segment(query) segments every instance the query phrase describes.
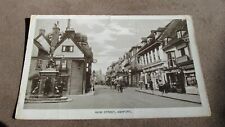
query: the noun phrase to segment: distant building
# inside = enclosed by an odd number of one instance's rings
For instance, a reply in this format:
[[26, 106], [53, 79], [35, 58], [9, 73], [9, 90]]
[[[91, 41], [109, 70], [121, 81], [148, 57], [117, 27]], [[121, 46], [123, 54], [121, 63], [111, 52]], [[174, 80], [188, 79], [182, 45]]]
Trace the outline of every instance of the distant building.
[[[40, 84], [41, 87], [38, 88], [38, 92], [35, 92], [35, 84], [37, 84], [39, 76], [39, 72], [48, 68], [48, 62], [53, 62], [54, 67], [58, 73], [57, 78], [52, 82], [56, 83], [58, 79], [63, 80], [64, 84], [63, 89], [63, 94], [67, 94], [71, 95], [78, 94], [82, 94], [89, 91], [91, 87], [90, 83], [91, 69], [93, 58], [93, 54], [91, 49], [87, 41], [87, 37], [78, 33], [72, 28], [70, 28], [70, 20], [68, 20], [68, 24], [66, 29], [63, 34], [57, 24], [55, 24], [50, 34], [46, 34], [44, 29], [41, 29], [38, 35], [34, 40], [33, 53], [31, 58], [31, 62], [29, 76], [27, 95], [39, 94], [43, 94], [43, 89], [45, 82], [44, 78]], [[52, 52], [54, 56], [50, 56], [50, 52]], [[53, 60], [49, 61], [49, 58], [53, 58]]]
[[140, 79], [140, 73], [141, 71], [138, 65], [138, 61], [137, 54], [139, 50], [142, 47], [140, 46], [132, 46], [128, 52], [128, 56], [129, 56], [127, 59], [126, 63], [124, 67], [127, 68], [128, 72], [129, 86], [138, 86], [138, 83]]

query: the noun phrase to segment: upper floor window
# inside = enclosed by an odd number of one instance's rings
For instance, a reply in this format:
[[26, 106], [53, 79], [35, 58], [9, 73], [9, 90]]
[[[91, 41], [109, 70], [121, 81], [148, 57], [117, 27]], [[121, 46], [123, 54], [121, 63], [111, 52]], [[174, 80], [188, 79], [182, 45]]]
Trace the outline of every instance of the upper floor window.
[[74, 46], [63, 45], [62, 48], [62, 52], [73, 52], [74, 50]]
[[155, 50], [153, 50], [153, 60], [155, 63], [156, 59], [155, 54]]
[[149, 52], [149, 57], [150, 63], [152, 63], [151, 52]]
[[156, 33], [155, 31], [155, 38], [157, 39], [161, 33], [162, 32], [157, 31]]
[[36, 69], [41, 69], [42, 67], [42, 59], [38, 59], [37, 62]]
[[159, 48], [157, 48], [157, 52], [158, 60], [160, 60]]
[[168, 44], [172, 39], [171, 37], [166, 37], [164, 40], [164, 44], [163, 42], [164, 46]]
[[181, 31], [177, 31], [177, 38], [182, 38], [185, 32], [186, 31], [179, 30]]
[[186, 55], [185, 50], [185, 48], [180, 48], [182, 49], [179, 49], [181, 56], [185, 56]]
[[63, 59], [61, 62], [61, 69], [67, 69], [67, 60]]
[[167, 52], [168, 60], [168, 66], [170, 67], [174, 67], [175, 65], [175, 58], [176, 60], [175, 52], [173, 51], [169, 51], [171, 52]]

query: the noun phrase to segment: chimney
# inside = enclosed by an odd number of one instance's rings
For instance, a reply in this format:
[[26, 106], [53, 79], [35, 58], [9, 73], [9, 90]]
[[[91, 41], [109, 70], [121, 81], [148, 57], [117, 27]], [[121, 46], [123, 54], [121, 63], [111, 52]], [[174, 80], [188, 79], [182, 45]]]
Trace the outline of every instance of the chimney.
[[69, 30], [70, 28], [70, 19], [68, 19], [66, 30]]
[[39, 34], [41, 34], [45, 35], [45, 29], [39, 29]]
[[67, 24], [66, 31], [69, 32], [73, 32], [74, 33], [75, 32], [73, 28], [71, 28], [71, 19], [68, 19]]
[[57, 23], [55, 23], [53, 28], [52, 37], [51, 47], [55, 48], [55, 47], [59, 40], [60, 32], [60, 28], [57, 26], [59, 26], [59, 22], [57, 20]]

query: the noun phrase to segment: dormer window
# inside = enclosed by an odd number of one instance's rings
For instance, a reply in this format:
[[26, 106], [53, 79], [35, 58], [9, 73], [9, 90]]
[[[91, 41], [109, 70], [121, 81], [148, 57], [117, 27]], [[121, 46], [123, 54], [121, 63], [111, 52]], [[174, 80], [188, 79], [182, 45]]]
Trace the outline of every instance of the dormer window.
[[173, 38], [167, 37], [164, 39], [164, 46], [168, 44], [172, 39]]
[[63, 45], [62, 48], [62, 52], [73, 52], [74, 50], [74, 46]]
[[159, 31], [155, 32], [155, 38], [157, 39], [159, 36], [161, 32], [157, 32]]
[[177, 32], [177, 38], [182, 38], [185, 32], [185, 31], [180, 30], [178, 31]]

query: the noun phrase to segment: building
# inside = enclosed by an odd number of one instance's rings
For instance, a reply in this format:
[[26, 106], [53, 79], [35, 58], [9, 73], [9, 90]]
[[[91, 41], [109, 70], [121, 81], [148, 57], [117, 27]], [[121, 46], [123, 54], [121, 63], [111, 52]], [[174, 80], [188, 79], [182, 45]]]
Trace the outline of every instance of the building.
[[52, 29], [52, 33], [46, 34], [44, 29], [41, 29], [37, 37], [34, 38], [33, 53], [31, 58], [31, 62], [29, 76], [27, 92], [27, 96], [39, 95], [43, 95], [43, 91], [45, 88], [46, 78], [50, 76], [47, 75], [43, 76], [40, 76], [45, 73], [50, 73], [54, 72], [54, 77], [50, 77], [53, 91], [55, 91], [56, 85], [59, 81], [63, 81], [63, 95], [72, 95], [81, 94], [85, 93], [89, 91], [91, 87], [90, 79], [91, 73], [91, 68], [93, 60], [93, 55], [92, 50], [88, 44], [86, 36], [76, 32], [73, 28], [70, 27], [70, 20], [68, 20], [67, 29], [63, 32], [61, 32], [59, 26], [57, 22]]
[[153, 89], [158, 89], [158, 81], [160, 80], [164, 83], [165, 83], [164, 66], [166, 59], [163, 52], [160, 37], [165, 29], [166, 28], [159, 28], [156, 30], [152, 30], [149, 36], [146, 37], [148, 38], [143, 38], [142, 41], [142, 45], [143, 45], [139, 51], [138, 52], [138, 61], [139, 63], [142, 67], [143, 73], [145, 77], [145, 83], [146, 85], [147, 81], [151, 79], [153, 83]]
[[137, 54], [138, 50], [142, 47], [140, 46], [136, 45], [138, 46], [132, 46], [128, 52], [128, 53], [127, 57], [128, 56], [126, 60], [126, 64], [124, 65], [124, 69], [125, 67], [128, 73], [127, 77], [128, 75], [129, 86], [134, 87], [138, 86], [138, 83], [140, 79], [140, 74], [141, 70], [138, 67]]
[[165, 53], [166, 53], [167, 61], [165, 64], [166, 65], [166, 69], [164, 70], [166, 75], [166, 80], [171, 84], [169, 85], [177, 91], [177, 92], [184, 93], [198, 94], [197, 83], [194, 67], [192, 56], [189, 45], [189, 38], [186, 20], [177, 19], [172, 21], [168, 24], [166, 29], [161, 37], [164, 40], [162, 44], [162, 48]]

